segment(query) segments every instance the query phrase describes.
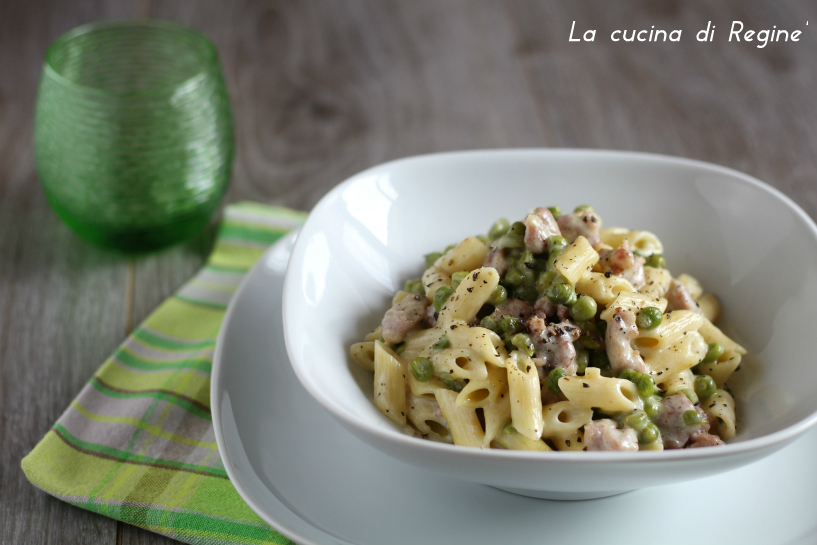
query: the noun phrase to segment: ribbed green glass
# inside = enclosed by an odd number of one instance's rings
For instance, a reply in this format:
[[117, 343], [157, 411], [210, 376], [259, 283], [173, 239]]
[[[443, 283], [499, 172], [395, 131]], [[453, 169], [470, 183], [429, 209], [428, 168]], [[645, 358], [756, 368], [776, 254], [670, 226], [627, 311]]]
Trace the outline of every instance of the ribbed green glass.
[[39, 177], [47, 197], [57, 214], [79, 235], [96, 244], [129, 252], [151, 250], [190, 238], [203, 227], [219, 203], [229, 182], [234, 146], [234, 136], [229, 98], [214, 46], [203, 34], [183, 26], [161, 21], [96, 22], [76, 28], [57, 39], [46, 53], [35, 114], [35, 151]]

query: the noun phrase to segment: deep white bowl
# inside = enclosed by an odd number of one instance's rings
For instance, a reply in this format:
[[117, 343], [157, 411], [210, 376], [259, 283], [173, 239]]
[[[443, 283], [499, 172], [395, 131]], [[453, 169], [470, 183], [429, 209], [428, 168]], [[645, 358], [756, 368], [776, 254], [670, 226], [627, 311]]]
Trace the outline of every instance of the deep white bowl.
[[[797, 205], [776, 190], [745, 174], [702, 162], [649, 154], [580, 150], [499, 150], [450, 153], [415, 157], [382, 164], [352, 177], [328, 193], [312, 211], [295, 245], [285, 280], [283, 304], [286, 344], [295, 373], [308, 392], [355, 435], [384, 452], [425, 469], [527, 495], [555, 499], [590, 499], [639, 488], [704, 477], [751, 463], [783, 447], [817, 422], [817, 372], [813, 344], [813, 309], [817, 308], [817, 227]], [[565, 209], [591, 203], [606, 225], [653, 231], [662, 239], [669, 268], [675, 275], [687, 271], [720, 297], [724, 311], [719, 323], [750, 352], [729, 383], [738, 407], [739, 433], [726, 447], [653, 452], [530, 452], [476, 449], [436, 443], [406, 436], [376, 409], [372, 401], [372, 377], [349, 358], [347, 349], [378, 324], [394, 293], [407, 279], [421, 274], [424, 255], [470, 235], [485, 232], [497, 217], [522, 218], [532, 207], [557, 205]]]

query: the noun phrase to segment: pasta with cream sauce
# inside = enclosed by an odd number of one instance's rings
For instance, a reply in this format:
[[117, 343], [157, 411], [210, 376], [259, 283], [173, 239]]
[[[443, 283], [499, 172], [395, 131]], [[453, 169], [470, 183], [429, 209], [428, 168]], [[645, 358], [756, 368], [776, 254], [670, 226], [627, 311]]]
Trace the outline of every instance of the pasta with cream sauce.
[[715, 326], [721, 308], [718, 299], [689, 274], [674, 275], [667, 269], [661, 241], [652, 232], [616, 227], [603, 229], [601, 219], [589, 205], [562, 216], [557, 208], [536, 208], [521, 221], [497, 220], [486, 236], [469, 237], [443, 251], [427, 255], [425, 271], [396, 294], [379, 327], [349, 349], [353, 358], [373, 375], [375, 405], [406, 432], [422, 438], [480, 448], [535, 450], [637, 451], [716, 446], [735, 436], [735, 403], [725, 384], [747, 351]]

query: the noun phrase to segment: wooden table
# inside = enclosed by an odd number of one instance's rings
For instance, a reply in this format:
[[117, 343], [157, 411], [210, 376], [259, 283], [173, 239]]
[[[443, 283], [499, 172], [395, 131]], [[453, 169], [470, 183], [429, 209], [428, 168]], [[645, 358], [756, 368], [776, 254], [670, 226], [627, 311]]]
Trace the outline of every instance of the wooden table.
[[[187, 244], [148, 257], [125, 259], [89, 246], [72, 234], [51, 211], [38, 184], [32, 153], [32, 116], [41, 60], [50, 41], [78, 24], [104, 18], [153, 17], [178, 21], [203, 30], [218, 46], [232, 95], [237, 133], [237, 153], [227, 202], [248, 199], [309, 210], [330, 187], [359, 170], [390, 159], [413, 154], [469, 148], [562, 146], [635, 150], [686, 156], [740, 169], [779, 188], [817, 219], [817, 99], [817, 3], [800, 1], [581, 0], [571, 1], [407, 0], [175, 1], [37, 1], [0, 3], [0, 543], [163, 543], [171, 540], [65, 504], [35, 489], [24, 478], [19, 462], [42, 437], [105, 358], [132, 328], [201, 266], [213, 241], [212, 227]], [[801, 41], [766, 45], [726, 41], [732, 20], [741, 20], [747, 29], [802, 29]], [[683, 29], [681, 42], [611, 42], [612, 31]], [[716, 25], [715, 40], [701, 44], [694, 35], [711, 21]], [[595, 42], [569, 42], [572, 21], [576, 21], [575, 37], [596, 28]]]

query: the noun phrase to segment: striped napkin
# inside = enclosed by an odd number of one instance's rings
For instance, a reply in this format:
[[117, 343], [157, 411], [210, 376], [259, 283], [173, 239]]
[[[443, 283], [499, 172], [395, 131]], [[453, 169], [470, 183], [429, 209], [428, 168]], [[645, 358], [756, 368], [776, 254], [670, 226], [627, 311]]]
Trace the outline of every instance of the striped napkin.
[[210, 410], [210, 377], [215, 340], [228, 304], [242, 278], [267, 247], [306, 218], [303, 213], [249, 203], [227, 206], [215, 247], [205, 267], [145, 320], [102, 366], [38, 445], [22, 461], [22, 469], [32, 484], [65, 502], [192, 544], [265, 543], [291, 543], [267, 525], [240, 498], [228, 478], [217, 449]]

